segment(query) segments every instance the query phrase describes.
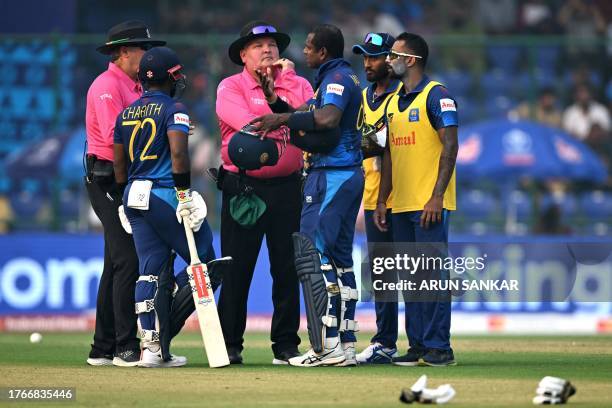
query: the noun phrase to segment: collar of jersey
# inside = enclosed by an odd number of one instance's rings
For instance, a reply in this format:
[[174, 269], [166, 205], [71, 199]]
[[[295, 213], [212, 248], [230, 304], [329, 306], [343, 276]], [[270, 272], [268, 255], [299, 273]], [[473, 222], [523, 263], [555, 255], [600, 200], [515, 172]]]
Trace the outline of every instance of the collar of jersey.
[[430, 81], [429, 77], [427, 75], [423, 75], [422, 79], [417, 85], [414, 89], [409, 92], [405, 92], [405, 90], [404, 89], [400, 95], [400, 97], [404, 97], [413, 94], [417, 94], [423, 91], [423, 90], [427, 85]]
[[[401, 82], [397, 79], [392, 79], [389, 83], [388, 87], [386, 89], [382, 94], [378, 95], [376, 99], [380, 99], [391, 93], [395, 92], [397, 90], [399, 82]], [[367, 95], [368, 93], [368, 101], [372, 97], [376, 83], [373, 83], [368, 86]]]
[[145, 90], [143, 94], [143, 95], [150, 96], [165, 96], [170, 97], [170, 96], [163, 92], [158, 90], [155, 90], [151, 91]]
[[328, 73], [336, 69], [343, 67], [350, 67], [350, 63], [342, 58], [337, 58], [328, 61], [321, 65], [318, 69], [317, 73], [315, 77], [315, 89], [318, 89], [322, 81], [327, 74]]

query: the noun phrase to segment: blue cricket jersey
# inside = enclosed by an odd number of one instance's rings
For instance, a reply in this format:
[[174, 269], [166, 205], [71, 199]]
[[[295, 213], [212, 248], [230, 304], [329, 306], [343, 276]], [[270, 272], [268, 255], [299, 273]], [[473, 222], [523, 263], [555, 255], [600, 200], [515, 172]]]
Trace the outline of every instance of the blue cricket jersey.
[[173, 187], [171, 155], [167, 132], [172, 129], [184, 132], [186, 137], [189, 130], [189, 117], [183, 104], [174, 100], [168, 95], [159, 91], [147, 91], [137, 100], [118, 115], [115, 126], [114, 137], [114, 143], [123, 145], [128, 162], [128, 182], [138, 179], [146, 179], [154, 182], [154, 186], [161, 187]]
[[339, 58], [328, 61], [319, 67], [315, 80], [315, 94], [307, 103], [311, 109], [318, 109], [331, 104], [344, 111], [339, 125], [341, 132], [339, 143], [329, 154], [313, 154], [310, 159], [311, 168], [361, 166], [362, 161], [361, 144], [361, 129], [363, 125], [362, 94], [358, 78], [351, 68], [350, 63], [343, 59]]

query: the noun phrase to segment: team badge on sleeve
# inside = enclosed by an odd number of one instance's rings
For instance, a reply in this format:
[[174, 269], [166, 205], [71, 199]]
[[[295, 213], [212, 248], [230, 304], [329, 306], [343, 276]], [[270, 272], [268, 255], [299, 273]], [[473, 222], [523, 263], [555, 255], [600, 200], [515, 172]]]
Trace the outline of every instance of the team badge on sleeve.
[[331, 84], [328, 84], [326, 89], [326, 93], [331, 93], [336, 94], [340, 96], [342, 96], [344, 91], [344, 86], [339, 84], [333, 83], [329, 83]]
[[441, 112], [452, 111], [457, 111], [455, 103], [452, 99], [448, 98], [442, 98], [444, 99], [440, 99], [440, 102]]
[[189, 116], [187, 114], [181, 113], [175, 113], [174, 116], [174, 122], [175, 124], [179, 124], [187, 126], [191, 125], [190, 124]]

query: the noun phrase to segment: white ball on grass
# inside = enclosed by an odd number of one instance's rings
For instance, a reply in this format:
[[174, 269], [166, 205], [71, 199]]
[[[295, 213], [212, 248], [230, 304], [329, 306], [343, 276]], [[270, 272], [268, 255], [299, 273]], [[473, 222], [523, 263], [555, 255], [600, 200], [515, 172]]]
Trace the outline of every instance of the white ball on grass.
[[36, 343], [40, 343], [42, 340], [42, 336], [40, 333], [36, 332], [35, 332], [30, 335], [30, 342], [34, 344]]

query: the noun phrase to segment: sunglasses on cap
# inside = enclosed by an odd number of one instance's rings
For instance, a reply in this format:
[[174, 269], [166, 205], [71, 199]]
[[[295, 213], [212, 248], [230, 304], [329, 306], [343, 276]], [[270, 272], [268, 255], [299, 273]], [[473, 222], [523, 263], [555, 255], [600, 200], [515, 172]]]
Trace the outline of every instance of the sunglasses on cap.
[[412, 54], [404, 53], [391, 50], [390, 50], [388, 55], [388, 59], [390, 60], [394, 60], [400, 57], [407, 57], [422, 58], [422, 56], [420, 56]]
[[258, 26], [254, 27], [251, 29], [251, 33], [257, 35], [255, 34], [275, 33], [277, 32], [276, 28], [272, 26], [268, 25], [264, 25], [262, 26]]
[[376, 33], [368, 33], [365, 38], [365, 42], [366, 44], [370, 43], [377, 46], [381, 46], [382, 47], [384, 43], [383, 37], [380, 35]]
[[183, 73], [179, 72], [182, 68], [182, 66], [181, 65], [177, 65], [167, 70], [170, 77], [175, 81], [176, 81], [187, 78], [186, 77]]

